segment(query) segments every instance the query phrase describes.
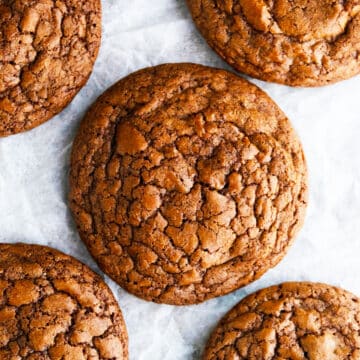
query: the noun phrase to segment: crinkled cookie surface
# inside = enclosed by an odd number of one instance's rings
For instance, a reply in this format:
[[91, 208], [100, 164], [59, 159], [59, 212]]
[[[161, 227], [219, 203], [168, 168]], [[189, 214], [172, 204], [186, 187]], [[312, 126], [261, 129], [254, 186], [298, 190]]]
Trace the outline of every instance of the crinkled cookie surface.
[[352, 77], [360, 72], [360, 0], [209, 0], [187, 0], [192, 16], [200, 31], [213, 49], [226, 61], [236, 69], [249, 75], [267, 81], [271, 81], [294, 86], [320, 86]]
[[68, 359], [84, 360], [88, 359], [109, 360], [128, 360], [127, 332], [120, 309], [110, 290], [98, 275], [94, 273], [87, 267], [73, 258], [52, 249], [40, 246], [18, 244], [12, 245], [0, 244], [0, 360], [18, 360], [22, 359], [33, 360], [63, 360]]
[[204, 356], [204, 360], [243, 360], [247, 359], [268, 360], [283, 359], [306, 360], [360, 360], [360, 300], [352, 294], [343, 290], [323, 284], [305, 283], [287, 283], [262, 290], [244, 299], [226, 315], [212, 335]]
[[27, 1], [15, 0], [0, 0], [0, 136], [6, 136], [25, 131], [41, 124], [60, 112], [73, 98], [86, 82], [92, 70], [99, 49], [101, 37], [101, 5], [100, 0], [31, 0]]
[[70, 205], [83, 240], [102, 269], [128, 291], [147, 300], [178, 305], [197, 303], [232, 291], [258, 278], [283, 257], [303, 222], [307, 199], [307, 184], [306, 167], [301, 145], [288, 120], [270, 98], [255, 86], [229, 72], [192, 64], [167, 64], [139, 71], [118, 82], [98, 99], [83, 121], [73, 147], [70, 180]]

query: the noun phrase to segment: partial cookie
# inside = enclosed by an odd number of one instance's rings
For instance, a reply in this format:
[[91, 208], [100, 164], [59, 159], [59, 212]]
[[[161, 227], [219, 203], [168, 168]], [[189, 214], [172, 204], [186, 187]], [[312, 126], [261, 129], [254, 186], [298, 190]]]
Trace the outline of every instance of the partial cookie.
[[28, 130], [43, 123], [61, 111], [74, 97], [86, 82], [92, 71], [93, 65], [97, 56], [101, 38], [101, 5], [100, 0], [50, 0], [18, 1], [2, 0], [0, 4], [0, 136], [7, 136]]
[[124, 360], [128, 359], [127, 331], [118, 305], [113, 295], [101, 278], [87, 267], [75, 259], [50, 248], [40, 246], [19, 244], [12, 245], [6, 244], [0, 244], [0, 359], [12, 359], [48, 359], [55, 360], [66, 359], [83, 360], [88, 359], [115, 360]]
[[328, 84], [352, 77], [360, 72], [360, 2], [356, 0], [306, 0], [187, 0], [192, 16], [200, 31], [213, 49], [226, 61], [239, 71], [262, 80], [276, 82], [293, 86], [319, 86]]
[[281, 285], [268, 288], [249, 296], [243, 300], [225, 316], [212, 335], [203, 358], [205, 360], [243, 360], [247, 359], [268, 360], [272, 359], [321, 360], [351, 360], [360, 359], [360, 299], [348, 292], [328, 285], [312, 283], [286, 283]]
[[229, 72], [193, 64], [168, 64], [142, 70], [120, 81], [100, 97], [83, 120], [72, 150], [70, 185], [70, 203], [81, 237], [102, 269], [128, 291], [147, 300], [178, 305], [197, 303], [232, 291], [256, 279], [281, 260], [303, 222], [307, 198], [306, 166], [301, 145], [287, 118], [270, 98], [255, 86]]

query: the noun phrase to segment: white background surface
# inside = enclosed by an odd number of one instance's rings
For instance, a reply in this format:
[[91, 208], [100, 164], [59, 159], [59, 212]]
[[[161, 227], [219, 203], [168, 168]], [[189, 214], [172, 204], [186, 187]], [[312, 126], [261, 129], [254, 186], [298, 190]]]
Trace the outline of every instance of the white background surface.
[[[225, 297], [209, 301], [199, 306], [175, 307], [147, 303], [128, 294], [106, 278], [118, 299], [128, 326], [130, 341], [130, 360], [170, 360], [191, 359], [198, 360], [210, 332], [222, 316], [245, 295], [258, 289], [288, 280], [308, 280], [325, 282], [343, 287], [360, 296], [360, 76], [334, 85], [316, 89], [296, 89], [257, 81], [253, 81], [270, 94], [290, 118], [302, 141], [308, 161], [310, 177], [310, 204], [305, 226], [285, 260], [254, 284]], [[86, 109], [102, 92], [117, 80], [138, 69], [166, 62], [195, 62], [219, 67], [228, 68], [209, 48], [195, 29], [183, 0], [103, 0], [103, 41], [101, 51], [91, 79], [68, 108], [51, 121], [32, 131], [0, 140], [0, 242], [23, 242], [45, 244], [75, 256], [97, 271], [97, 267], [80, 241], [67, 206], [68, 185], [67, 180], [70, 151], [75, 132]]]

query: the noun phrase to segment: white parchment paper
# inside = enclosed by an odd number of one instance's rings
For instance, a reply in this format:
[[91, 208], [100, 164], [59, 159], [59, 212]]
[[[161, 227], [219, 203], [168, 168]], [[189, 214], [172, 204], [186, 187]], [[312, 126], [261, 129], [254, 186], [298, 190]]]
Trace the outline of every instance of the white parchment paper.
[[[131, 296], [105, 277], [118, 299], [124, 314], [130, 338], [130, 360], [162, 360], [199, 359], [209, 334], [218, 321], [230, 308], [247, 294], [261, 288], [289, 280], [308, 280], [325, 282], [343, 287], [360, 296], [360, 76], [325, 88], [295, 89], [259, 81], [253, 81], [270, 94], [291, 119], [301, 138], [307, 157], [311, 182], [310, 205], [305, 226], [285, 260], [255, 283], [230, 295], [210, 301], [198, 306], [176, 307], [148, 303]], [[138, 69], [166, 62], [195, 62], [217, 67], [228, 68], [208, 47], [195, 28], [183, 0], [103, 0], [103, 39], [101, 51], [91, 79], [68, 108], [52, 120], [32, 131], [0, 140], [0, 241], [37, 243], [51, 246], [79, 258], [95, 270], [99, 270], [79, 239], [67, 205], [69, 155], [76, 130], [88, 106], [106, 89], [117, 80]]]

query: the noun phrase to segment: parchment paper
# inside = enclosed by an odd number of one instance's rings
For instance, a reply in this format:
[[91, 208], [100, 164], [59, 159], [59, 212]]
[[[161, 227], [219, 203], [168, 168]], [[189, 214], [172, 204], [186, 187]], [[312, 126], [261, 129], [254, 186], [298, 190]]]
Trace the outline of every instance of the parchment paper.
[[[291, 119], [301, 138], [307, 157], [311, 182], [310, 205], [305, 226], [284, 261], [255, 283], [230, 295], [210, 301], [198, 306], [176, 307], [148, 303], [131, 296], [105, 277], [118, 299], [124, 314], [130, 338], [130, 360], [162, 360], [199, 359], [210, 332], [222, 316], [248, 293], [286, 280], [308, 280], [325, 282], [343, 287], [360, 296], [360, 76], [331, 86], [314, 89], [296, 89], [252, 80], [269, 93]], [[106, 89], [117, 80], [138, 69], [166, 62], [195, 62], [218, 67], [229, 68], [208, 47], [195, 28], [183, 0], [103, 0], [103, 39], [101, 51], [91, 79], [69, 107], [51, 121], [32, 131], [0, 140], [0, 242], [25, 242], [49, 245], [78, 258], [95, 270], [99, 270], [80, 241], [67, 206], [67, 179], [70, 150], [77, 127], [88, 106]]]

